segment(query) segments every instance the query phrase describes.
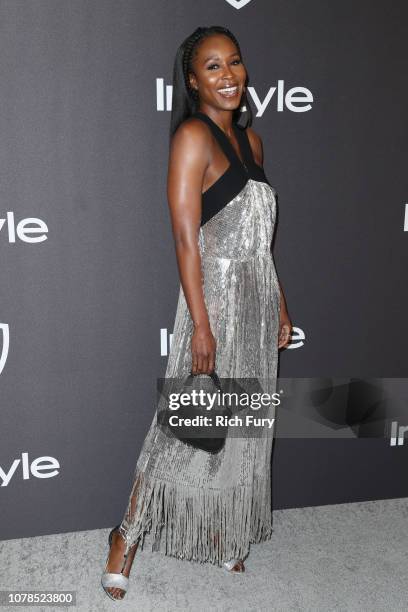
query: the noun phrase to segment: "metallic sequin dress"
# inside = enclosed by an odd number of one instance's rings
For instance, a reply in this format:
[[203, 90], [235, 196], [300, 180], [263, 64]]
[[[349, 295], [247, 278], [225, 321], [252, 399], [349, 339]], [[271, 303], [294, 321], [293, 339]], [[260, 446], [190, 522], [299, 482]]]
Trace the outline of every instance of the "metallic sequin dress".
[[[220, 565], [233, 558], [245, 558], [252, 543], [257, 543], [270, 538], [272, 530], [271, 491], [271, 452], [275, 426], [255, 438], [227, 436], [224, 448], [216, 455], [197, 450], [166, 434], [158, 424], [156, 411], [136, 465], [133, 484], [120, 529], [127, 543], [126, 552], [137, 540], [143, 548], [145, 535], [149, 534], [153, 549], [175, 557]], [[206, 123], [230, 163], [226, 172], [202, 196], [202, 219], [199, 236], [204, 294], [212, 332], [217, 343], [215, 369], [220, 377], [231, 378], [259, 377], [269, 382], [267, 391], [272, 394], [276, 389], [280, 296], [279, 284], [271, 250], [277, 209], [276, 191], [269, 183], [262, 168], [255, 163], [246, 131], [236, 123], [233, 127], [240, 147], [242, 162], [224, 132], [205, 113], [197, 112], [194, 116]], [[184, 377], [191, 371], [191, 340], [193, 325], [181, 285], [170, 352], [165, 377]], [[275, 417], [275, 409], [270, 407], [268, 417]]]

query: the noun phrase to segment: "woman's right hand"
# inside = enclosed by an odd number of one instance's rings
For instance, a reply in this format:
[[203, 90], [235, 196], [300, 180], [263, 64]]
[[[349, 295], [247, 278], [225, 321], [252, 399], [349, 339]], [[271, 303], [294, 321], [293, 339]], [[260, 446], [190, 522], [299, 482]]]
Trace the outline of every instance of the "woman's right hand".
[[213, 372], [215, 367], [216, 341], [212, 333], [209, 325], [195, 327], [191, 341], [192, 363], [192, 374], [209, 374]]

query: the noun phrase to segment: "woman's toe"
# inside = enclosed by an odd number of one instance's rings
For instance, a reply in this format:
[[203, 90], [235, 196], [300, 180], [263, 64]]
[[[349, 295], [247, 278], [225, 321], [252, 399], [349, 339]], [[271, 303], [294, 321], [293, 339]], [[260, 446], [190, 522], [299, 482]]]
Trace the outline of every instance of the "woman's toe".
[[122, 598], [120, 596], [121, 593], [121, 590], [114, 587], [109, 587], [108, 590], [112, 596], [116, 599]]

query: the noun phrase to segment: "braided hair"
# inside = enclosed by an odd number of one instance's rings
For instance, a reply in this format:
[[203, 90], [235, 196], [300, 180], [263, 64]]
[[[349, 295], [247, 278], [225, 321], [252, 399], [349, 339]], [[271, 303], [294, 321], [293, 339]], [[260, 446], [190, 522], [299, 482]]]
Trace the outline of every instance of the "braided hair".
[[[173, 73], [173, 84], [172, 107], [170, 126], [170, 140], [180, 124], [187, 118], [197, 111], [199, 103], [199, 98], [198, 91], [194, 88], [192, 88], [189, 79], [189, 75], [192, 71], [192, 61], [202, 40], [209, 36], [216, 34], [223, 34], [229, 37], [236, 46], [241, 57], [242, 56], [239, 44], [236, 38], [231, 31], [222, 26], [210, 26], [208, 27], [199, 27], [189, 36], [185, 39], [178, 49], [175, 58]], [[246, 106], [247, 118], [245, 127], [252, 124], [252, 111], [247, 99], [246, 88], [242, 98], [242, 103]], [[242, 110], [238, 108], [233, 111], [233, 121], [238, 122]]]

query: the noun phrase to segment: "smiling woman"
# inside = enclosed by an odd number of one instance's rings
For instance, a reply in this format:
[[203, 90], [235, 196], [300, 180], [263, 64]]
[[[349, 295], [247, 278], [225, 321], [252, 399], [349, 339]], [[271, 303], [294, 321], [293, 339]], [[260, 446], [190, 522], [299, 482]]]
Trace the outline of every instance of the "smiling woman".
[[[262, 166], [262, 141], [250, 126], [252, 115], [246, 96], [247, 74], [237, 40], [228, 29], [213, 26], [198, 29], [180, 45], [175, 59], [167, 191], [180, 280], [180, 289], [172, 342], [165, 377], [182, 379], [189, 374], [208, 374], [216, 372], [220, 378], [260, 379], [264, 393], [275, 394], [278, 349], [288, 344], [291, 325], [271, 252], [277, 209], [276, 192], [267, 179]], [[110, 550], [101, 584], [111, 598], [123, 597], [128, 587], [128, 578], [137, 546], [143, 546], [145, 535], [151, 534], [154, 550], [183, 559], [214, 563], [235, 574], [245, 571], [243, 560], [249, 553], [250, 545], [270, 538], [272, 533], [270, 463], [276, 406], [270, 404], [260, 433], [255, 437], [237, 433], [239, 427], [245, 428], [246, 420], [234, 427], [218, 454], [212, 455], [166, 434], [158, 424], [156, 411], [136, 466], [133, 484], [122, 521], [110, 534]], [[245, 126], [238, 125], [244, 103], [248, 121]]]
[[[216, 89], [219, 96], [225, 99], [236, 99], [238, 96], [240, 99], [245, 88], [243, 85], [242, 78], [239, 79], [241, 71], [238, 70], [233, 78], [233, 81], [226, 82], [226, 83]], [[203, 64], [209, 71], [216, 71], [220, 66], [220, 57], [217, 55], [207, 57], [203, 60]], [[243, 67], [242, 60], [238, 51], [234, 50], [227, 58], [227, 59], [231, 65], [239, 66]], [[191, 83], [195, 89], [194, 76]], [[237, 80], [241, 81], [238, 84]]]

